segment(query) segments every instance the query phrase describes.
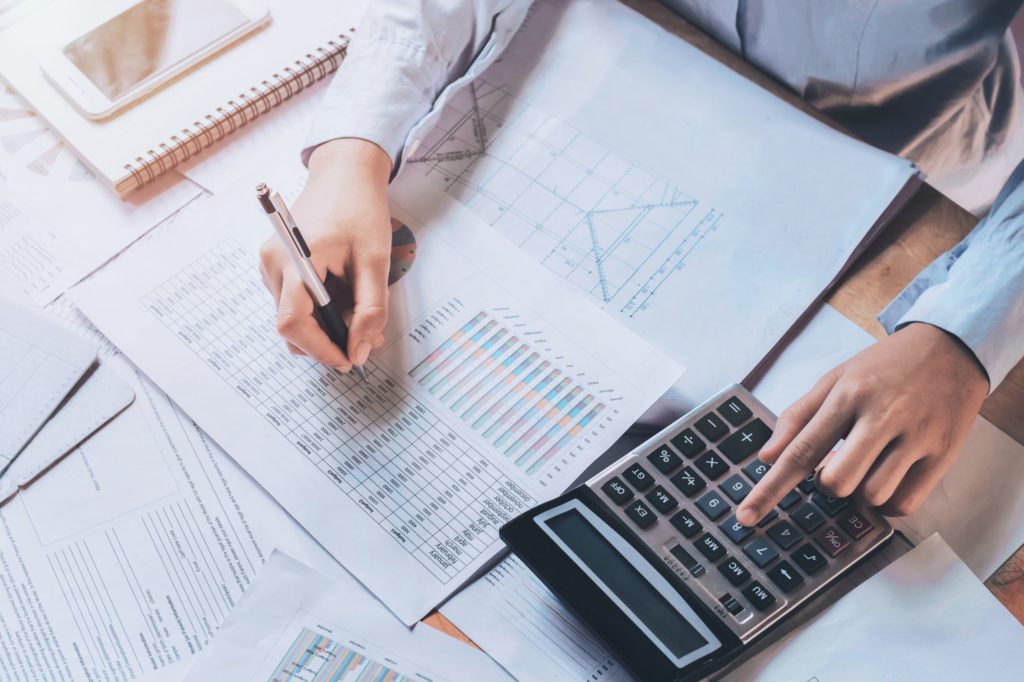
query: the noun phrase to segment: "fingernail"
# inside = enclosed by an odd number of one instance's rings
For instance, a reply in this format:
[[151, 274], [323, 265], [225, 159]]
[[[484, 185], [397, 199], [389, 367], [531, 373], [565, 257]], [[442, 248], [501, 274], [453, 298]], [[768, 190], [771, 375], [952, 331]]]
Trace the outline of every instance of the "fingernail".
[[335, 369], [342, 373], [346, 374], [351, 371], [352, 367], [351, 365], [340, 365], [335, 367]]
[[371, 342], [364, 340], [362, 340], [357, 343], [352, 355], [351, 359], [355, 365], [365, 365], [372, 347]]
[[742, 508], [736, 511], [736, 520], [744, 526], [752, 526], [756, 524], [757, 520], [757, 516], [754, 511], [748, 508]]

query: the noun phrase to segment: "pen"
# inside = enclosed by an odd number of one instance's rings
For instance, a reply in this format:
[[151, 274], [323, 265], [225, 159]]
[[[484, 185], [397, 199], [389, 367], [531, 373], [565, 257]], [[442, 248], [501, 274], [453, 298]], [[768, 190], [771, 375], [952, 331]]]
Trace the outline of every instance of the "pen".
[[[284, 243], [293, 263], [314, 303], [315, 309], [331, 341], [347, 354], [348, 329], [337, 310], [331, 304], [331, 297], [311, 262], [311, 253], [298, 227], [287, 206], [277, 192], [272, 192], [264, 182], [256, 186], [257, 197], [262, 207], [268, 216], [278, 236]], [[353, 369], [363, 381], [367, 381], [367, 376], [363, 366], [353, 365]]]

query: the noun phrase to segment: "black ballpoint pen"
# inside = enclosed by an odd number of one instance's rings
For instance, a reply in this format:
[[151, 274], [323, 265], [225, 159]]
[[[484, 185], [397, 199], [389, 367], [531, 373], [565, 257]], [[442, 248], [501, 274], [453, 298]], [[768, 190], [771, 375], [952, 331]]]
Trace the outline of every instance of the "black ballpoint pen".
[[[310, 259], [311, 253], [303, 237], [288, 208], [278, 193], [274, 192], [263, 182], [256, 186], [257, 197], [279, 237], [283, 242], [309, 294], [313, 298], [315, 309], [331, 341], [347, 354], [348, 338], [348, 329], [337, 310], [331, 304], [331, 298], [324, 284], [320, 279]], [[363, 366], [353, 364], [353, 369], [363, 381], [367, 381], [367, 376]]]

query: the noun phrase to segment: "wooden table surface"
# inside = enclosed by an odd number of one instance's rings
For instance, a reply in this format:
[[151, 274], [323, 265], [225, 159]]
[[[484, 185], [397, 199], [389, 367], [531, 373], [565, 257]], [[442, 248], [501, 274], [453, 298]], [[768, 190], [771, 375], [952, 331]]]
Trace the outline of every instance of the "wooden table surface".
[[[962, 239], [976, 225], [976, 218], [927, 184], [922, 188], [827, 297], [828, 302], [848, 318], [876, 337], [885, 336], [876, 316], [928, 263]], [[816, 118], [837, 127], [775, 80], [744, 61], [708, 36], [651, 0], [624, 0], [628, 4], [719, 61]], [[1021, 362], [984, 403], [982, 415], [1018, 442], [1024, 444], [1024, 362]], [[987, 588], [1024, 624], [1024, 546], [986, 581]], [[425, 617], [424, 622], [464, 641], [471, 641], [438, 612]]]

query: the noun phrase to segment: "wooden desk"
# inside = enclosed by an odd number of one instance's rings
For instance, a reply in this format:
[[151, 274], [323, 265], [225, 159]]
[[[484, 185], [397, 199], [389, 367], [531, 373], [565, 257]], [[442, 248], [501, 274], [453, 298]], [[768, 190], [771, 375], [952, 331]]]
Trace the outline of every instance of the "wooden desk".
[[[826, 300], [848, 318], [876, 337], [885, 336], [876, 316], [928, 263], [962, 239], [977, 223], [975, 217], [929, 186], [924, 186], [831, 293]], [[628, 4], [734, 70], [816, 118], [837, 127], [783, 86], [659, 4], [649, 0], [623, 0]], [[985, 402], [981, 414], [1018, 442], [1024, 444], [1024, 361]], [[986, 581], [989, 590], [1024, 624], [1024, 546]], [[470, 642], [451, 622], [435, 611], [423, 621], [464, 641]]]

